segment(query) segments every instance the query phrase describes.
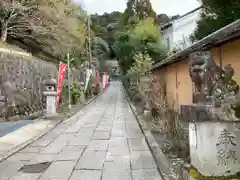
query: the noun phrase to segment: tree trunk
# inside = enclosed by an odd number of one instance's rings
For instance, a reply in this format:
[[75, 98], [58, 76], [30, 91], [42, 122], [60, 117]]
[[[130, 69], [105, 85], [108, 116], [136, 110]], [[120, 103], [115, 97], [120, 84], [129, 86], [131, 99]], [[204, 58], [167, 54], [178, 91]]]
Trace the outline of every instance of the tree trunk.
[[7, 28], [2, 28], [1, 31], [1, 39], [0, 37], [1, 41], [2, 42], [6, 42], [7, 38]]

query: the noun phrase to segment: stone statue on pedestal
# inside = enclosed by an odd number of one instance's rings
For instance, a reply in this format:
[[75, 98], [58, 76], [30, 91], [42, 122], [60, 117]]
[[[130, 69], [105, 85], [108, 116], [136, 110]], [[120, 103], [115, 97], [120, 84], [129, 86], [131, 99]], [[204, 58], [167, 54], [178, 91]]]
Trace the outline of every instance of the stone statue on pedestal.
[[200, 177], [207, 179], [209, 177], [236, 177], [240, 171], [240, 161], [239, 157], [240, 151], [239, 145], [240, 141], [240, 120], [238, 116], [239, 103], [238, 102], [236, 96], [239, 92], [239, 86], [233, 78], [234, 74], [234, 70], [230, 64], [222, 68], [214, 62], [209, 51], [203, 52], [196, 52], [190, 55], [189, 68], [189, 74], [193, 83], [194, 88], [193, 93], [193, 104], [189, 105], [181, 105], [181, 114], [183, 119], [189, 121], [189, 138], [190, 158], [191, 164], [188, 169], [186, 174], [186, 169], [183, 171], [184, 179], [192, 180], [196, 179], [192, 175], [192, 171]]

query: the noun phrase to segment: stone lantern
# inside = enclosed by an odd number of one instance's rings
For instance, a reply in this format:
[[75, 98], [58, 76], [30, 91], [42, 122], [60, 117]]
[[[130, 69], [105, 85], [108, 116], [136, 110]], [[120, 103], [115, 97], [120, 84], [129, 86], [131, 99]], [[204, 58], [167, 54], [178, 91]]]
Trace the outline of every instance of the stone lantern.
[[45, 90], [44, 88], [44, 93], [43, 93], [46, 97], [46, 116], [53, 116], [57, 115], [56, 110], [56, 99], [57, 93], [56, 89], [57, 81], [50, 75], [47, 77], [49, 78], [44, 81]]

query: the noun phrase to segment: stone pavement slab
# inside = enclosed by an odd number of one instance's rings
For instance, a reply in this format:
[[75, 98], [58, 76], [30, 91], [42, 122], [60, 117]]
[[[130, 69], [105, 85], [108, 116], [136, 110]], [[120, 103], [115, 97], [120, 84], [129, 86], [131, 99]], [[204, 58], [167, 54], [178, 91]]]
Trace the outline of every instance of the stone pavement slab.
[[[96, 129], [96, 131], [111, 131], [112, 127], [111, 125], [99, 125]], [[102, 121], [101, 120], [101, 122], [102, 122]]]
[[75, 169], [90, 170], [101, 170], [103, 167], [103, 165], [106, 155], [107, 152], [103, 151], [94, 151], [88, 150], [90, 151], [85, 151], [79, 160], [75, 168]]
[[19, 173], [15, 173], [17, 174], [15, 175], [8, 180], [38, 180], [41, 175], [40, 173], [28, 174], [30, 173], [25, 173], [17, 172]]
[[56, 159], [58, 161], [72, 161], [70, 160], [75, 161], [73, 160], [77, 161], [79, 159], [83, 152], [85, 148], [86, 147], [78, 146], [65, 146], [63, 149], [58, 155]]
[[98, 151], [107, 151], [109, 146], [109, 140], [91, 140], [88, 145], [87, 148], [87, 150]]
[[71, 180], [101, 180], [102, 171], [100, 170], [74, 170], [70, 179]]
[[149, 149], [149, 148], [145, 140], [145, 138], [130, 138], [128, 139], [130, 150], [133, 151], [148, 151]]
[[102, 176], [102, 180], [132, 180], [131, 172], [127, 171], [128, 172], [114, 172], [110, 171], [110, 172], [108, 171], [104, 171]]
[[11, 162], [8, 164], [7, 165], [7, 166], [0, 171], [0, 179], [3, 180], [7, 180], [16, 174], [19, 169], [23, 166], [25, 162], [21, 161], [17, 162]]
[[76, 163], [75, 161], [56, 161], [58, 162], [53, 162], [50, 166], [43, 174], [39, 180], [68, 180], [70, 177]]
[[104, 164], [103, 171], [120, 173], [121, 172], [130, 172], [130, 156], [107, 156], [105, 161]]
[[143, 170], [133, 170], [132, 173], [133, 180], [162, 180], [161, 175], [160, 177], [159, 173], [157, 169], [145, 169]]
[[76, 137], [72, 137], [72, 140], [71, 138], [67, 144], [69, 146], [87, 146], [89, 144], [90, 138], [91, 137], [81, 136], [74, 136]]
[[152, 156], [151, 152], [149, 151], [131, 151], [131, 162], [132, 168], [133, 170], [140, 169], [146, 169], [157, 168], [155, 161]]
[[92, 139], [99, 140], [108, 140], [110, 137], [111, 132], [109, 131], [95, 131], [92, 137]]
[[32, 159], [39, 154], [37, 153], [17, 153], [15, 154], [10, 157], [9, 156], [9, 160], [14, 162], [19, 161], [28, 161]]
[[33, 158], [33, 159], [28, 162], [28, 164], [34, 164], [46, 162], [51, 162], [55, 160], [57, 158], [58, 154], [38, 154], [38, 155]]
[[28, 146], [30, 147], [27, 147], [20, 151], [20, 153], [40, 153], [40, 151], [44, 148], [42, 147], [34, 147]]
[[64, 134], [62, 134], [49, 145], [40, 153], [45, 154], [49, 154], [60, 153], [61, 151], [68, 142], [68, 141], [74, 137], [74, 134], [68, 133]]

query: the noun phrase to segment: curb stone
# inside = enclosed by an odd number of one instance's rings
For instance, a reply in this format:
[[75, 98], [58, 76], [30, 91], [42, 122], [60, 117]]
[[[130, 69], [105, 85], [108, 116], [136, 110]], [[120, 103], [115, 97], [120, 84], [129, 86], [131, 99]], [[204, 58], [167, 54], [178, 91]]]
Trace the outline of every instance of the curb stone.
[[[57, 126], [63, 122], [65, 120], [61, 119], [63, 120], [55, 120], [51, 122], [55, 122], [53, 124], [50, 123], [46, 125], [46, 129], [42, 132], [40, 132], [40, 133], [29, 140], [14, 147], [7, 151], [0, 154], [0, 162], [4, 161], [5, 160], [17, 152], [21, 150], [33, 142], [42, 137], [52, 130]], [[86, 102], [82, 104], [85, 105], [77, 111], [85, 108], [88, 105], [92, 103], [103, 94], [105, 90], [102, 90], [99, 94], [93, 97]], [[77, 115], [78, 115], [78, 113], [74, 113], [67, 119], [70, 119]], [[48, 126], [50, 126], [52, 125], [52, 127], [48, 128]], [[38, 120], [41, 121], [45, 121], [43, 120]]]
[[136, 108], [131, 102], [125, 89], [125, 86], [124, 88], [124, 92], [129, 105], [139, 125], [141, 130], [145, 137], [145, 139], [150, 149], [158, 167], [158, 170], [163, 180], [177, 180], [177, 178], [174, 172], [172, 171], [168, 161], [157, 142], [150, 131], [149, 131], [146, 123], [141, 115], [137, 115]]

